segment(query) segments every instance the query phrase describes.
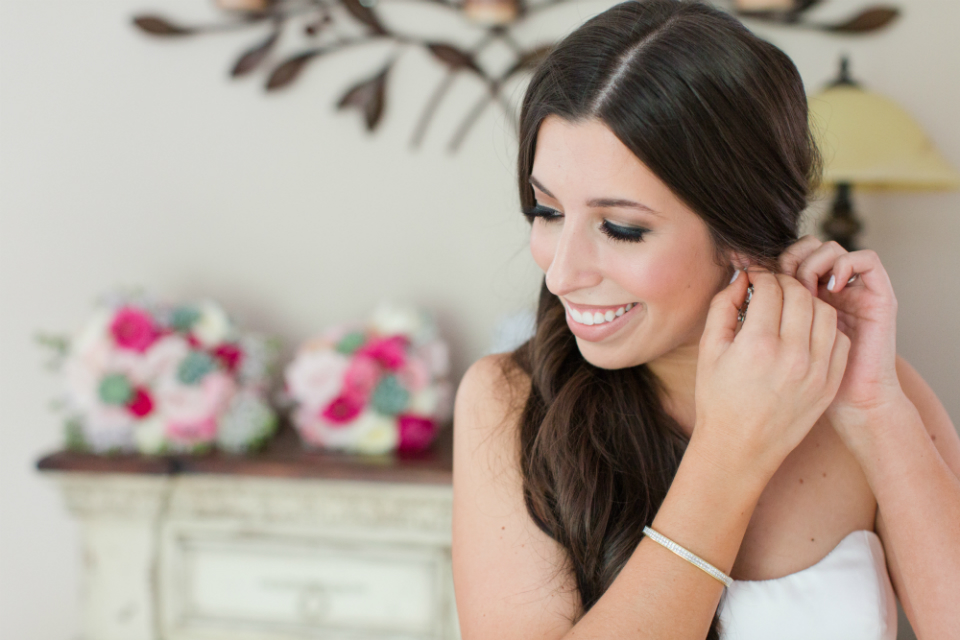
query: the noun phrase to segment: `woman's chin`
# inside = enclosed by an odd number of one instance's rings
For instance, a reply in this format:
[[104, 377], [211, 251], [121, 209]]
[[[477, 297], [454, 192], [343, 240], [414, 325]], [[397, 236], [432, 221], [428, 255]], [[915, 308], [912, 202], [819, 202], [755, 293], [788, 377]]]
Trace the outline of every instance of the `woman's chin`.
[[621, 346], [617, 347], [590, 342], [576, 337], [578, 348], [583, 358], [590, 364], [597, 368], [609, 370], [624, 369], [644, 364], [649, 360], [644, 353], [632, 353]]

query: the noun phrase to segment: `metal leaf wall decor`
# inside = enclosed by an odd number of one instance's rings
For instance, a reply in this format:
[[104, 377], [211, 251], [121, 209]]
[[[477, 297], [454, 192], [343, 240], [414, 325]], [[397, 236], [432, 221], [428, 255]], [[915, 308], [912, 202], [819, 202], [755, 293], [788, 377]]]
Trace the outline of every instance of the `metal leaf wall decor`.
[[[398, 58], [405, 49], [421, 48], [447, 71], [424, 106], [411, 138], [412, 147], [419, 146], [433, 117], [458, 73], [474, 74], [488, 88], [464, 116], [447, 145], [452, 152], [457, 150], [476, 121], [491, 104], [498, 104], [515, 124], [513, 109], [503, 94], [505, 84], [518, 75], [531, 71], [549, 51], [553, 42], [525, 48], [512, 36], [511, 28], [546, 10], [572, 0], [541, 0], [535, 3], [523, 0], [406, 0], [437, 6], [472, 17], [480, 15], [485, 22], [483, 35], [476, 44], [466, 47], [394, 31], [382, 21], [377, 9], [377, 0], [217, 0], [227, 16], [223, 22], [199, 25], [184, 25], [153, 13], [134, 16], [133, 22], [141, 31], [156, 37], [176, 38], [270, 26], [268, 35], [253, 43], [237, 57], [231, 71], [232, 77], [242, 77], [266, 67], [265, 90], [274, 91], [290, 86], [308, 64], [337, 52], [377, 42], [389, 41], [395, 45], [395, 51], [387, 62], [350, 86], [336, 104], [338, 109], [354, 109], [361, 114], [367, 130], [372, 131], [378, 127], [386, 106], [387, 82]], [[899, 14], [899, 9], [887, 6], [870, 6], [840, 23], [821, 23], [807, 19], [808, 12], [823, 0], [793, 0], [793, 8], [767, 11], [742, 11], [728, 1], [726, 9], [743, 18], [792, 27], [842, 34], [859, 34], [873, 32], [891, 23]], [[499, 73], [491, 73], [478, 63], [478, 56], [496, 40], [507, 46], [514, 61]], [[302, 28], [309, 46], [276, 62], [272, 56], [285, 30]]]

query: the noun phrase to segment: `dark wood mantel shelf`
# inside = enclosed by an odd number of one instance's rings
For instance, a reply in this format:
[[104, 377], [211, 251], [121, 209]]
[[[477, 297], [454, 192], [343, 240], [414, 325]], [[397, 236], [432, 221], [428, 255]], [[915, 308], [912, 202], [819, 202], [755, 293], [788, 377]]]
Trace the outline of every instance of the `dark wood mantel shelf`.
[[335, 452], [323, 452], [305, 449], [291, 427], [283, 427], [278, 435], [262, 452], [244, 457], [216, 452], [195, 456], [146, 456], [135, 454], [99, 455], [69, 451], [59, 451], [43, 457], [37, 463], [37, 468], [44, 471], [147, 474], [223, 474], [283, 478], [308, 478], [437, 484], [452, 484], [452, 427], [447, 425], [428, 451], [413, 453], [399, 453], [381, 456], [361, 456]]

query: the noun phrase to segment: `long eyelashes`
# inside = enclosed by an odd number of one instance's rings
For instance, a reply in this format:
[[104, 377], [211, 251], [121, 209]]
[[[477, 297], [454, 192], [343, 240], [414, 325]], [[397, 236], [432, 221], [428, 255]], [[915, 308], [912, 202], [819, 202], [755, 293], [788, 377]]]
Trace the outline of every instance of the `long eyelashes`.
[[[634, 242], [638, 242], [642, 241], [644, 236], [649, 230], [644, 228], [634, 227], [623, 227], [609, 223], [611, 222], [604, 220], [601, 226], [601, 232], [616, 241]], [[551, 222], [563, 217], [558, 211], [539, 204], [531, 208], [521, 211], [531, 224], [535, 218], [542, 218], [546, 222]]]

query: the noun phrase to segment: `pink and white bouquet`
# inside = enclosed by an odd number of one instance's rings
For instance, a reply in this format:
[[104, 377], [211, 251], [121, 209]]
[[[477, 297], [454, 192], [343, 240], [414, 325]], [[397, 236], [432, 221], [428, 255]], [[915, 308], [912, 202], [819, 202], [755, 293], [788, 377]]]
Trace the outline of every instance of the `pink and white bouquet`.
[[178, 305], [162, 304], [142, 295], [115, 295], [102, 303], [83, 329], [71, 339], [62, 341], [61, 368], [67, 390], [62, 405], [67, 411], [67, 446], [99, 453], [138, 451], [145, 454], [198, 453], [215, 447], [238, 454], [258, 448], [275, 432], [278, 418], [266, 399], [272, 370], [276, 363], [278, 351], [276, 343], [259, 335], [240, 332], [219, 304], [211, 301]]
[[448, 346], [438, 337], [436, 326], [430, 314], [416, 307], [385, 303], [379, 306], [367, 322], [334, 327], [302, 345], [285, 371], [285, 392], [293, 405], [292, 422], [307, 446], [366, 454], [381, 454], [393, 451], [417, 451], [428, 448], [441, 427], [450, 420], [452, 413], [452, 388], [446, 378], [449, 372]]

